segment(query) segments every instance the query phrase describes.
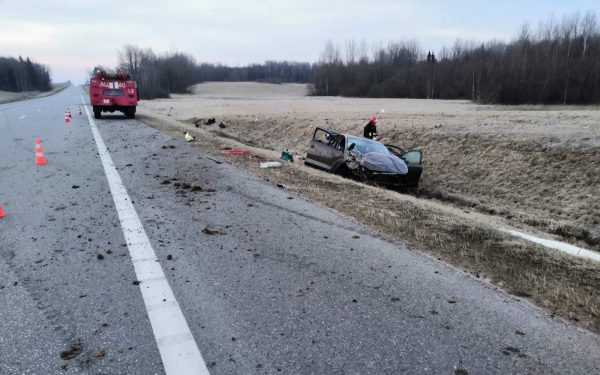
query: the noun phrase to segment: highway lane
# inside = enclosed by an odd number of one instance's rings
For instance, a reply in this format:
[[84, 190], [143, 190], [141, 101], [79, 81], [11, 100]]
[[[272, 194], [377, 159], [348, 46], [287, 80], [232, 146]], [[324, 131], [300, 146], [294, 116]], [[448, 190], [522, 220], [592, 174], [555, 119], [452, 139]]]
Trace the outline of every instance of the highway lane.
[[[288, 373], [292, 374], [439, 373], [526, 373], [600, 373], [600, 343], [597, 337], [549, 317], [546, 313], [494, 290], [460, 272], [401, 245], [391, 243], [334, 212], [322, 208], [227, 163], [217, 164], [198, 148], [167, 136], [139, 122], [116, 115], [95, 121], [211, 374]], [[107, 180], [87, 118], [76, 114], [81, 89], [73, 87], [51, 97], [0, 106], [0, 201], [7, 215], [0, 220], [0, 313], [0, 374], [88, 373], [93, 374], [165, 374], [146, 307], [135, 274]], [[34, 166], [34, 137], [40, 137], [49, 164]], [[61, 352], [79, 339], [83, 352], [71, 360], [60, 359]], [[73, 123], [65, 126], [62, 117], [66, 106], [74, 113]], [[183, 189], [184, 184], [198, 186], [202, 190]], [[102, 349], [106, 355], [94, 357]]]

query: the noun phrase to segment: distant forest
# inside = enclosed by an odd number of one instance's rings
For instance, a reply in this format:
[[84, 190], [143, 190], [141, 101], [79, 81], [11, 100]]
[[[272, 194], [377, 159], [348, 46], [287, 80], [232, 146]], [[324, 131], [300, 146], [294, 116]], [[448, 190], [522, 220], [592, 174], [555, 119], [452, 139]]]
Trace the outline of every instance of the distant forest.
[[142, 49], [136, 46], [125, 46], [119, 54], [120, 67], [137, 79], [141, 98], [167, 97], [171, 93], [185, 93], [190, 85], [206, 81], [242, 81], [311, 83], [314, 95], [362, 97], [466, 99], [483, 103], [516, 104], [600, 104], [600, 30], [595, 13], [589, 12], [582, 16], [578, 13], [565, 17], [560, 21], [553, 20], [540, 24], [534, 32], [526, 23], [515, 39], [509, 42], [492, 41], [484, 43], [457, 40], [451, 48], [445, 47], [438, 51], [427, 51], [416, 41], [393, 41], [386, 46], [369, 44], [365, 41], [346, 41], [343, 46], [328, 41], [317, 63], [309, 63], [272, 61], [241, 67], [234, 67], [196, 62], [192, 56], [182, 53], [175, 53], [158, 56], [150, 49]]
[[459, 40], [450, 48], [443, 48], [437, 56], [431, 51], [425, 52], [417, 41], [390, 42], [386, 47], [376, 48], [370, 57], [366, 43], [347, 42], [343, 48], [328, 42], [318, 63], [313, 67], [312, 80], [316, 95], [333, 95], [367, 97], [466, 99], [484, 103], [517, 104], [600, 104], [600, 35], [596, 15], [589, 12], [583, 17], [577, 14], [563, 18], [561, 22], [551, 21], [541, 24], [534, 33], [527, 24], [523, 26], [519, 36], [509, 43], [494, 41], [481, 44]]
[[149, 99], [161, 97], [168, 97], [170, 93], [186, 93], [190, 85], [207, 81], [252, 81], [276, 83], [288, 82], [305, 83], [310, 82], [312, 66], [308, 63], [267, 61], [263, 64], [254, 64], [242, 67], [230, 67], [225, 65], [202, 63], [198, 64], [192, 56], [184, 53], [174, 53], [157, 56], [150, 48], [144, 49], [131, 45], [127, 45], [119, 53], [119, 68], [129, 72], [137, 82], [140, 98]]
[[48, 68], [43, 65], [32, 62], [28, 57], [24, 60], [20, 55], [18, 59], [7, 57], [0, 57], [0, 90], [13, 92], [32, 91], [48, 91], [52, 89], [52, 82], [50, 78], [50, 74]]

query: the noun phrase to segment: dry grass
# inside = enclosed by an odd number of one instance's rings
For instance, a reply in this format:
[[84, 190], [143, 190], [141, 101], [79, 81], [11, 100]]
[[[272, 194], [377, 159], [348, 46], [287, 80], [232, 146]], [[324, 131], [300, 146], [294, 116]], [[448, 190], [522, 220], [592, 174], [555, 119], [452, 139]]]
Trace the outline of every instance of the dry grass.
[[21, 92], [14, 92], [0, 91], [0, 104], [36, 98], [52, 95], [62, 90], [68, 86], [62, 83], [60, 84], [55, 84], [52, 91], [46, 92], [33, 91]]
[[[154, 114], [145, 117], [142, 112], [141, 118], [150, 125], [181, 138], [184, 131], [189, 131], [197, 136], [199, 145], [209, 152], [217, 153], [231, 162], [301, 194], [307, 198], [352, 217], [367, 226], [378, 230], [391, 238], [408, 244], [465, 270], [478, 278], [486, 279], [516, 296], [530, 298], [533, 302], [570, 321], [596, 332], [600, 332], [600, 265], [566, 256], [508, 236], [499, 232], [480, 214], [466, 213], [461, 209], [361, 184], [303, 166], [298, 163], [288, 164], [285, 168], [264, 170], [258, 167], [258, 163], [243, 156], [228, 156], [218, 153], [224, 147], [239, 147], [244, 145], [228, 138], [222, 138], [202, 128], [176, 121], [166, 116]], [[277, 158], [277, 152], [246, 146], [246, 148], [270, 158]]]

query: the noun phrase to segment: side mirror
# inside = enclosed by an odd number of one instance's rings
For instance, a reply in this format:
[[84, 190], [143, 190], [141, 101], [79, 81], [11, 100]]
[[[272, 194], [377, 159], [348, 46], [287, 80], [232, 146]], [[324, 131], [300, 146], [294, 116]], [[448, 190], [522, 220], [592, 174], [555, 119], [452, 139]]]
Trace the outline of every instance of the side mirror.
[[348, 150], [349, 151], [351, 151], [355, 148], [356, 144], [354, 143], [353, 143], [349, 145]]

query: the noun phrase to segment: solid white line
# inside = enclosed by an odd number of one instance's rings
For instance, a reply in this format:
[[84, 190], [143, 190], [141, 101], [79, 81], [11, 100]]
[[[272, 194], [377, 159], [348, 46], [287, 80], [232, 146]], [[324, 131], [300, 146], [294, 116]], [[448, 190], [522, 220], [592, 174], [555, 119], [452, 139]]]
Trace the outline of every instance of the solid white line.
[[600, 261], [600, 253], [592, 251], [575, 246], [562, 242], [551, 240], [541, 238], [510, 229], [503, 228], [499, 228], [500, 230], [510, 234], [517, 237], [539, 244], [545, 247], [554, 249], [573, 256], [584, 258], [596, 261]]
[[148, 260], [157, 258], [140, 220], [130, 199], [103, 140], [88, 109], [83, 96], [81, 97], [106, 175], [138, 281], [146, 309], [165, 370], [167, 375], [208, 375], [209, 372], [178, 303], [158, 261], [138, 261], [142, 259]]
[[22, 119], [24, 119], [28, 116], [25, 115], [23, 115], [19, 117], [20, 121]]

